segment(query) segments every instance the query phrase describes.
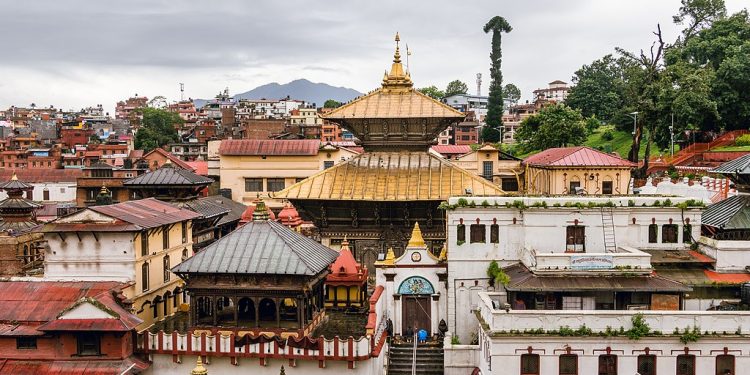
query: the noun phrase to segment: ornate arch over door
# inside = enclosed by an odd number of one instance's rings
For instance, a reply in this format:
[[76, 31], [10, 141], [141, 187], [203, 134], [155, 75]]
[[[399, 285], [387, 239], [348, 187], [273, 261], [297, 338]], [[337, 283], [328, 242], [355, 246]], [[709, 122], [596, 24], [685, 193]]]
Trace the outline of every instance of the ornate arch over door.
[[436, 294], [433, 286], [428, 280], [423, 277], [419, 276], [413, 276], [404, 280], [400, 285], [398, 289], [398, 294], [407, 295], [427, 295]]

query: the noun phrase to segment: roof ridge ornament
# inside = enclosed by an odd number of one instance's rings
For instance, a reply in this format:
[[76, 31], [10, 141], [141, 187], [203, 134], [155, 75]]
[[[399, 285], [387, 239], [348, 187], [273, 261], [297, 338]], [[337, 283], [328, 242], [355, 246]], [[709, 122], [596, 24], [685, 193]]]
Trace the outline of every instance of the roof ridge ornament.
[[390, 72], [386, 72], [384, 76], [382, 85], [383, 89], [398, 92], [409, 91], [413, 85], [409, 73], [405, 71], [401, 61], [400, 48], [399, 46], [400, 38], [398, 31], [395, 37], [396, 46], [393, 61]]
[[426, 245], [420, 228], [418, 222], [415, 222], [413, 229], [412, 234], [407, 246], [409, 248], [424, 248]]

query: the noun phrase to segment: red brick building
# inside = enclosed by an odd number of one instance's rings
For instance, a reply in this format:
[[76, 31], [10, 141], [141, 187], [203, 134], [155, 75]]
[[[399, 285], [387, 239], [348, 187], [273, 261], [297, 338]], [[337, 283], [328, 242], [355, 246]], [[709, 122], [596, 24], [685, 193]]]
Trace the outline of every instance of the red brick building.
[[128, 312], [129, 307], [121, 291], [124, 284], [114, 282], [0, 281], [0, 374], [78, 374], [89, 373], [136, 374], [148, 368], [149, 364], [133, 355], [135, 328], [142, 321]]
[[85, 129], [78, 127], [64, 127], [60, 129], [60, 142], [65, 148], [69, 150], [73, 150], [76, 145], [85, 145], [89, 143], [90, 136], [94, 134], [93, 129]]

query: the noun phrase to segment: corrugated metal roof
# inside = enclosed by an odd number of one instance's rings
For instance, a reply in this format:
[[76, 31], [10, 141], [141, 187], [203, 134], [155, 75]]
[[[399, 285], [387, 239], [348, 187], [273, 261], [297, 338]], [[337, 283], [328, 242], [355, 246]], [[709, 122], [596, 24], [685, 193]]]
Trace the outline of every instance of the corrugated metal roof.
[[172, 272], [179, 274], [201, 273], [206, 274], [248, 274], [315, 275], [326, 269], [337, 257], [337, 252], [274, 221], [253, 221], [246, 224], [205, 248], [187, 260], [172, 268]]
[[10, 180], [0, 183], [0, 189], [3, 190], [24, 190], [33, 188], [33, 186], [19, 180], [16, 175], [16, 179], [11, 178]]
[[220, 204], [217, 204], [211, 201], [203, 200], [191, 200], [181, 204], [182, 207], [193, 211], [200, 214], [204, 218], [209, 218], [229, 213], [231, 209], [227, 207]]
[[223, 140], [220, 145], [219, 154], [225, 156], [284, 156], [307, 155], [317, 155], [321, 144], [319, 140], [310, 139], [300, 140], [265, 140], [243, 139], [241, 140]]
[[49, 361], [35, 360], [0, 360], [0, 373], [4, 374], [23, 375], [100, 375], [123, 374], [127, 375], [140, 373], [149, 367], [148, 363], [134, 357], [130, 357], [120, 360], [82, 360], [78, 359]]
[[76, 182], [77, 178], [83, 176], [83, 171], [80, 169], [51, 169], [47, 170], [35, 169], [20, 169], [16, 170], [10, 169], [0, 169], [0, 180], [9, 180], [15, 172], [19, 180], [29, 183], [56, 182]]
[[750, 208], [747, 207], [750, 205], [750, 196], [746, 195], [736, 195], [710, 205], [702, 212], [701, 223], [712, 227], [724, 229], [750, 229]]
[[425, 152], [372, 152], [356, 156], [349, 160], [315, 174], [302, 181], [274, 194], [274, 198], [318, 200], [360, 200], [393, 201], [445, 200], [453, 196], [466, 196], [468, 188], [473, 196], [496, 196], [505, 194], [498, 186], [439, 157]]
[[739, 173], [740, 174], [750, 174], [750, 154], [747, 154], [731, 161], [725, 163], [709, 171], [710, 173], [731, 174]]
[[199, 213], [189, 210], [180, 208], [165, 202], [160, 201], [154, 198], [141, 199], [143, 200], [129, 201], [112, 205], [98, 206], [92, 206], [87, 208], [100, 213], [138, 226], [144, 229], [175, 223], [200, 217]]
[[219, 195], [215, 195], [197, 199], [200, 201], [207, 201], [219, 206], [228, 208], [229, 212], [221, 218], [217, 225], [222, 225], [234, 221], [240, 221], [242, 214], [246, 211], [247, 206], [241, 203], [232, 200], [232, 199]]
[[43, 331], [103, 331], [126, 332], [134, 328], [127, 325], [119, 319], [55, 319], [38, 327], [38, 330]]
[[532, 166], [605, 166], [628, 167], [635, 167], [636, 164], [622, 158], [583, 146], [573, 147], [551, 148], [526, 158], [522, 163]]
[[141, 175], [123, 182], [123, 185], [130, 186], [192, 186], [209, 185], [215, 181], [210, 178], [196, 174], [189, 170], [178, 168], [165, 164], [165, 165], [153, 171]]
[[134, 327], [141, 323], [140, 319], [128, 312], [117, 303], [113, 295], [113, 291], [121, 288], [124, 284], [117, 282], [95, 282], [91, 281], [83, 282], [33, 281], [2, 281], [0, 285], [0, 322], [5, 324], [19, 322], [34, 328], [39, 324], [55, 320], [62, 311], [80, 302], [83, 298], [87, 297], [95, 299], [119, 315], [119, 319], [109, 319], [120, 321], [124, 327]]
[[510, 291], [536, 291], [540, 292], [559, 291], [603, 291], [658, 292], [681, 292], [693, 290], [691, 288], [678, 282], [655, 275], [643, 276], [621, 276], [611, 275], [582, 276], [576, 275], [546, 276], [538, 276], [529, 271], [525, 266], [519, 263], [503, 269], [512, 280], [505, 288]]
[[464, 154], [468, 153], [472, 151], [470, 145], [436, 145], [431, 147], [432, 150], [440, 154]]

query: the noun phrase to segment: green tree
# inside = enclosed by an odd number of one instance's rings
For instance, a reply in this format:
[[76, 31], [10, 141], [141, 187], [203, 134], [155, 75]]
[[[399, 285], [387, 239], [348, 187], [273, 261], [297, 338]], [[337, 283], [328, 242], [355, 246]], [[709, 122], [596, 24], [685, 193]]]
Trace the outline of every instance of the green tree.
[[522, 121], [515, 135], [515, 137], [519, 144], [525, 151], [544, 150], [549, 148], [580, 145], [586, 140], [586, 129], [584, 119], [580, 111], [572, 109], [564, 104], [556, 104], [542, 108], [538, 113], [527, 118]]
[[342, 104], [341, 102], [331, 99], [327, 99], [329, 100], [326, 100], [323, 106], [325, 108], [337, 108], [341, 106]]
[[437, 88], [436, 86], [432, 85], [427, 87], [419, 88], [418, 91], [434, 99], [439, 100], [445, 97], [445, 93]]
[[468, 90], [468, 86], [464, 83], [459, 80], [454, 80], [449, 83], [446, 88], [445, 92], [444, 97], [447, 97], [458, 94], [466, 94]]
[[566, 104], [575, 109], [579, 109], [585, 117], [595, 116], [607, 122], [611, 122], [623, 104], [623, 90], [625, 84], [622, 65], [620, 61], [609, 54], [600, 59], [596, 60], [589, 65], [584, 65], [574, 73], [572, 80], [574, 84], [565, 100]]
[[678, 15], [673, 16], [673, 23], [687, 26], [682, 32], [682, 41], [686, 42], [697, 33], [702, 30], [710, 27], [714, 21], [726, 17], [726, 9], [724, 0], [682, 0]]
[[519, 88], [515, 85], [511, 83], [508, 84], [503, 87], [503, 97], [513, 103], [516, 104], [521, 97], [521, 92]]
[[159, 147], [162, 147], [170, 143], [178, 140], [176, 125], [180, 125], [184, 122], [177, 113], [166, 111], [162, 109], [152, 108], [145, 107], [137, 110], [141, 113], [143, 120], [135, 135], [135, 148], [143, 150], [147, 152]]
[[508, 33], [512, 31], [510, 24], [501, 16], [495, 16], [489, 20], [483, 29], [485, 33], [492, 33], [491, 51], [490, 55], [491, 63], [490, 71], [491, 81], [489, 90], [488, 107], [486, 122], [487, 126], [483, 127], [482, 136], [483, 141], [497, 142], [502, 139], [502, 118], [504, 102], [503, 101], [503, 91], [501, 65], [502, 61], [502, 33]]

